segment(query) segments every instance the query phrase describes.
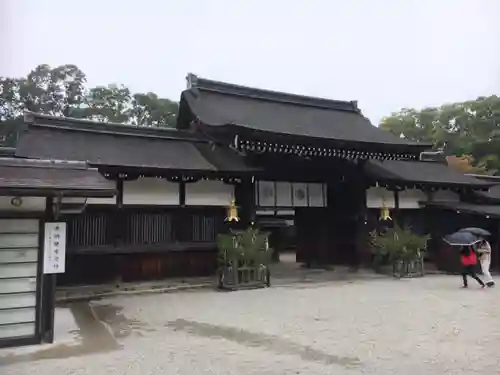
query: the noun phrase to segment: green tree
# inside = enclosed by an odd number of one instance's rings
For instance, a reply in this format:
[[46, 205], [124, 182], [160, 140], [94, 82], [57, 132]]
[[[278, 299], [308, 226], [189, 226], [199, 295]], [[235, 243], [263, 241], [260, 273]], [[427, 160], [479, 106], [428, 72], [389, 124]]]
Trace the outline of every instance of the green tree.
[[428, 108], [419, 111], [414, 109], [403, 109], [382, 120], [380, 127], [405, 138], [416, 141], [423, 141], [431, 143], [437, 148], [445, 146], [446, 155], [467, 156], [474, 167], [484, 168], [493, 173], [500, 171], [500, 97], [494, 95], [487, 97], [480, 97], [474, 100], [458, 103], [447, 104], [440, 107]]
[[177, 114], [179, 109], [178, 103], [164, 98], [160, 98], [155, 94], [150, 92], [146, 94], [138, 93], [133, 95], [132, 103], [132, 107], [129, 112], [131, 123], [140, 126], [173, 127], [175, 127]]
[[79, 68], [74, 65], [64, 65], [54, 68], [44, 64], [37, 67], [28, 74], [27, 77], [19, 79], [19, 95], [20, 105], [23, 109], [56, 116], [69, 116], [74, 114], [84, 103], [84, 95], [86, 79], [85, 75]]
[[23, 125], [22, 112], [26, 110], [57, 116], [69, 116], [78, 117], [84, 102], [84, 95], [86, 78], [84, 74], [77, 66], [69, 64], [53, 68], [43, 63], [34, 69], [26, 76], [21, 78], [0, 77], [0, 145], [7, 146], [15, 146], [18, 130]]
[[13, 147], [16, 142], [17, 129], [22, 123], [20, 116], [23, 109], [19, 97], [19, 80], [5, 77], [0, 77], [0, 145], [9, 147]]
[[129, 112], [131, 105], [131, 94], [129, 89], [123, 86], [119, 86], [111, 84], [106, 87], [102, 86], [95, 87], [90, 89], [86, 97], [86, 101], [87, 107], [84, 111], [84, 117], [94, 120], [101, 121], [119, 123], [129, 123]]
[[105, 122], [128, 123], [140, 126], [174, 127], [178, 110], [178, 103], [158, 96], [153, 93], [141, 94], [143, 93], [132, 94], [126, 86], [113, 84], [90, 88], [86, 88], [86, 76], [76, 65], [68, 64], [53, 68], [46, 64], [41, 64], [34, 69], [25, 77], [16, 78], [10, 77], [0, 77], [0, 146], [15, 146], [18, 132], [23, 123], [23, 112], [27, 110], [55, 116], [61, 116], [92, 119]]

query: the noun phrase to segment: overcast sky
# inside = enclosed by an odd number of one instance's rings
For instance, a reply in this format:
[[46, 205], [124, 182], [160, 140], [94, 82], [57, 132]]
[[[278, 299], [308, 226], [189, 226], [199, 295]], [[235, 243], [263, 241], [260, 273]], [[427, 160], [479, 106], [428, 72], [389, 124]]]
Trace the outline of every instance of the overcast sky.
[[90, 85], [117, 83], [125, 84], [135, 91], [151, 91], [177, 101], [183, 88], [187, 71], [208, 78], [246, 85], [342, 100], [358, 100], [363, 113], [376, 123], [384, 116], [403, 107], [424, 107], [500, 93], [500, 0], [246, 0], [0, 0], [0, 30], [3, 55], [0, 59], [0, 75], [22, 76], [39, 63], [54, 65], [69, 63], [77, 64], [87, 75]]

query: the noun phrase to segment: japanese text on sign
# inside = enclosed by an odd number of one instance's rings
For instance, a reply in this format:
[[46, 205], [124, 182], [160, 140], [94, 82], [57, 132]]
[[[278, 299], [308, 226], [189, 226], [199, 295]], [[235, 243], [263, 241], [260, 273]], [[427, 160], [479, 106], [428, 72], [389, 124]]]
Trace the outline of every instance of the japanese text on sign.
[[44, 274], [64, 273], [65, 271], [66, 236], [66, 223], [62, 222], [51, 222], [49, 223], [45, 223], [44, 244], [44, 262], [43, 266]]

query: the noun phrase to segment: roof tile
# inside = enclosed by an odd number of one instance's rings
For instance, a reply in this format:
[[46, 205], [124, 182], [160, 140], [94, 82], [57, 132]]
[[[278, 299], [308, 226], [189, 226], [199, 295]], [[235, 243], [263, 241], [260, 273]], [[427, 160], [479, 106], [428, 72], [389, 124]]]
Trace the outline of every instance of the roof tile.
[[444, 163], [429, 161], [396, 161], [392, 160], [382, 161], [369, 160], [366, 164], [366, 170], [372, 177], [384, 180], [401, 181], [406, 182], [441, 185], [468, 185], [478, 187], [487, 188], [493, 184], [468, 176], [449, 167]]

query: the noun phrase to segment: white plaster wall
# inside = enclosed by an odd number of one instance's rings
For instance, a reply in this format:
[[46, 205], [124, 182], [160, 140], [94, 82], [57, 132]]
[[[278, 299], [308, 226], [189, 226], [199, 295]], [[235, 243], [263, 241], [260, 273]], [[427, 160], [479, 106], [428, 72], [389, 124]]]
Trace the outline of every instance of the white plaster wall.
[[367, 190], [367, 208], [379, 208], [383, 206], [383, 203], [385, 203], [385, 206], [389, 208], [394, 208], [395, 206], [394, 193], [384, 188], [378, 187], [372, 187]]
[[179, 185], [176, 183], [170, 182], [165, 179], [144, 177], [131, 181], [124, 181], [123, 188], [123, 205], [179, 205]]
[[432, 200], [438, 202], [459, 202], [460, 200], [459, 194], [456, 193], [452, 191], [446, 190], [439, 190], [433, 193], [432, 194]]
[[419, 202], [424, 202], [428, 199], [426, 195], [421, 189], [410, 189], [399, 192], [399, 205], [400, 209], [417, 209], [421, 207]]
[[116, 195], [115, 197], [107, 198], [92, 198], [88, 197], [86, 201], [84, 197], [63, 197], [62, 201], [63, 205], [64, 203], [79, 204], [83, 204], [86, 202], [87, 205], [115, 205], [116, 203]]
[[16, 198], [12, 196], [0, 196], [0, 211], [23, 212], [41, 212], [45, 211], [45, 197], [20, 197], [22, 202], [20, 206], [16, 206], [11, 203], [13, 198]]
[[224, 182], [216, 180], [202, 180], [200, 181], [186, 184], [186, 205], [211, 206], [228, 206], [233, 198], [234, 196], [234, 185], [224, 183]]
[[276, 212], [276, 216], [294, 216], [295, 214], [295, 210], [293, 209], [291, 209], [286, 210], [277, 210]]
[[[373, 187], [367, 190], [367, 208], [378, 208], [382, 207], [382, 197], [385, 197], [385, 203], [388, 208], [395, 208], [394, 193], [384, 188], [377, 187]], [[399, 192], [399, 205], [400, 209], [417, 209], [421, 207], [419, 203], [428, 201], [427, 196], [421, 189], [409, 189]], [[447, 190], [438, 190], [432, 194], [432, 201], [441, 202], [459, 202], [460, 200], [459, 196], [457, 193]]]
[[290, 183], [288, 182], [276, 182], [276, 205], [280, 207], [291, 207], [292, 205], [292, 187]]
[[324, 184], [318, 184], [309, 183], [308, 186], [309, 202], [309, 206], [314, 207], [326, 207], [326, 185]]

